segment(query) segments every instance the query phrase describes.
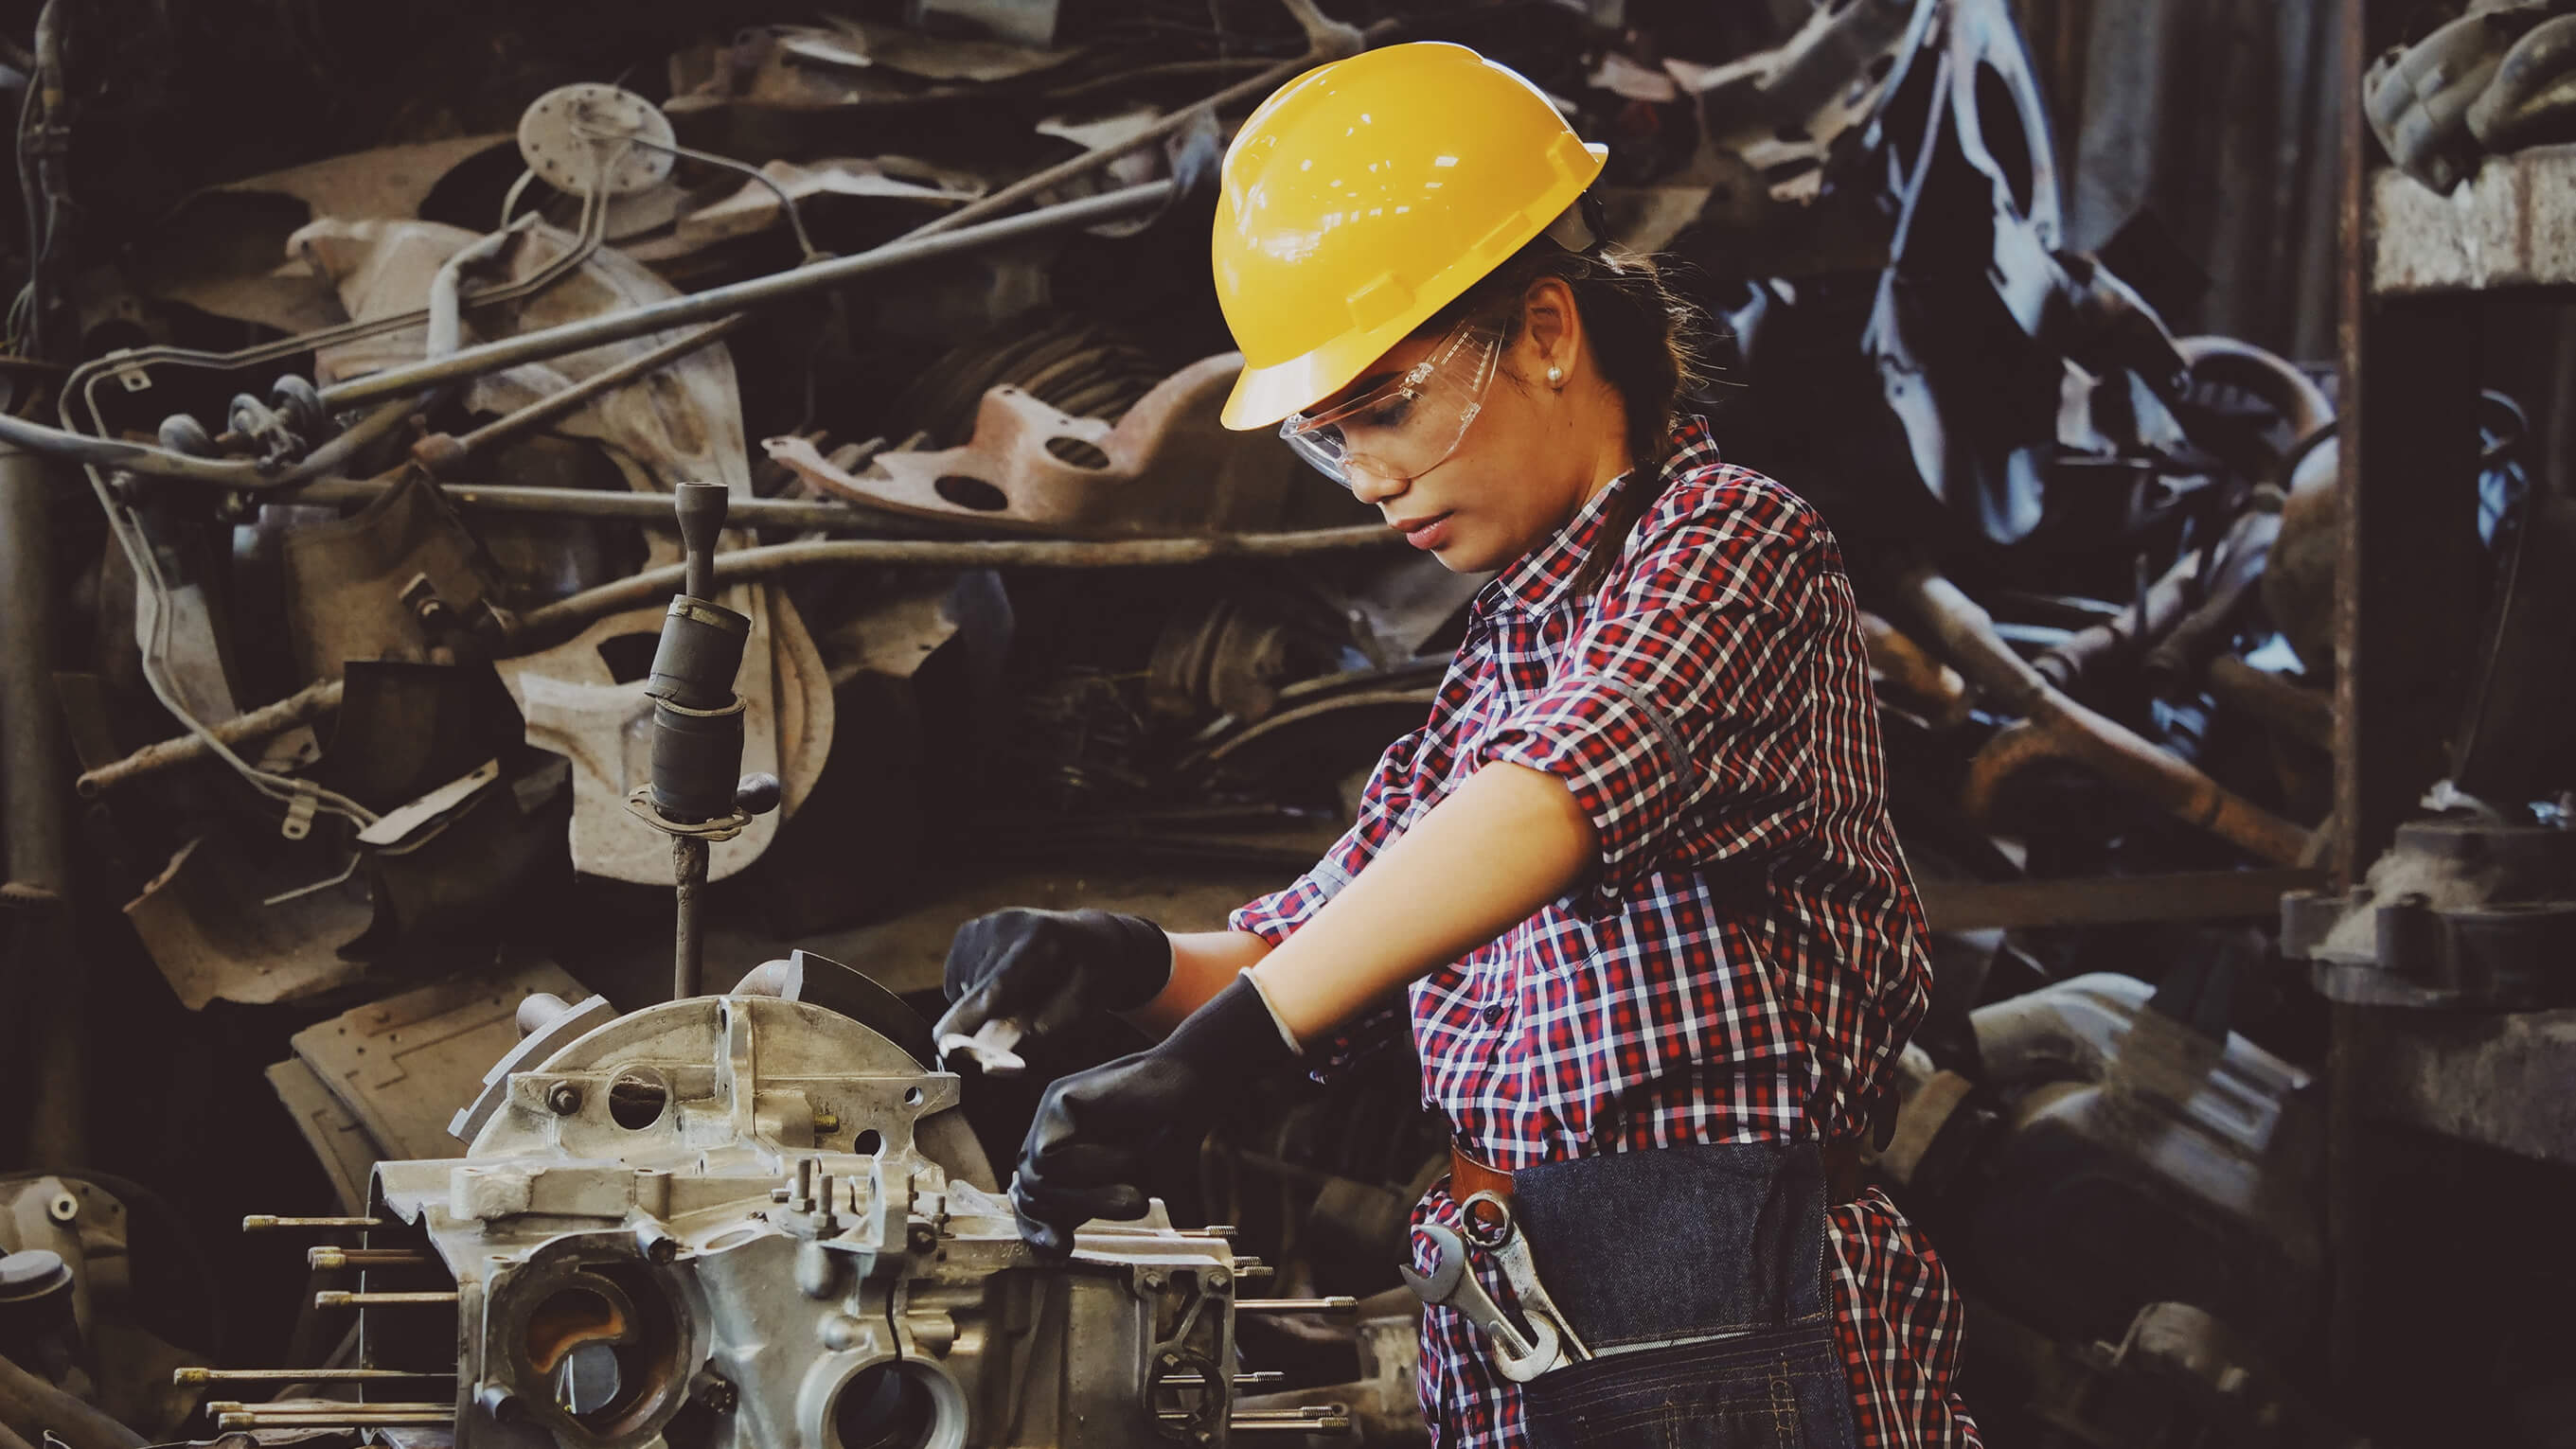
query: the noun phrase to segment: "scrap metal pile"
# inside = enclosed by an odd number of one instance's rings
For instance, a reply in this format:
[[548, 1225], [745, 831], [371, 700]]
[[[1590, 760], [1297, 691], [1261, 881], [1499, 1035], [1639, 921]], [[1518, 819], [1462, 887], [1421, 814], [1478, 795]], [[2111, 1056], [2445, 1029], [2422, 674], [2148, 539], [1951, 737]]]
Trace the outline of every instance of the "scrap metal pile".
[[[116, 38], [82, 31], [56, 0], [18, 81], [33, 272], [13, 316], [5, 470], [58, 479], [52, 573], [10, 598], [83, 643], [48, 680], [82, 767], [84, 890], [114, 899], [179, 1003], [260, 1008], [301, 1029], [270, 1079], [340, 1200], [279, 1204], [365, 1235], [311, 1254], [323, 1298], [365, 1316], [261, 1380], [249, 1345], [184, 1383], [249, 1384], [219, 1412], [136, 1378], [173, 1357], [117, 1297], [124, 1228], [66, 1229], [115, 1192], [47, 1179], [0, 1221], [0, 1306], [1, 1349], [0, 1420], [32, 1440], [81, 1398], [155, 1438], [332, 1425], [394, 1441], [700, 1445], [1219, 1442], [1248, 1428], [1413, 1442], [1410, 1301], [1395, 1279], [1406, 1208], [1443, 1161], [1408, 1061], [1371, 1061], [1329, 1087], [1283, 1086], [1165, 1161], [1166, 1221], [1087, 1239], [1082, 1273], [1033, 1271], [986, 1196], [1029, 1101], [960, 1101], [909, 1004], [817, 955], [763, 965], [732, 995], [659, 1004], [601, 959], [667, 960], [672, 846], [629, 807], [657, 770], [655, 650], [682, 579], [674, 491], [721, 484], [726, 532], [689, 596], [741, 621], [740, 767], [776, 787], [700, 856], [717, 914], [763, 942], [883, 920], [992, 860], [1290, 871], [1333, 836], [1348, 780], [1423, 715], [1469, 592], [1262, 436], [1226, 433], [1215, 410], [1237, 369], [1203, 278], [1214, 169], [1228, 127], [1288, 75], [1371, 43], [1454, 37], [1526, 71], [1613, 150], [1606, 200], [1629, 245], [1673, 254], [1719, 324], [1707, 404], [1725, 452], [1813, 498], [1842, 539], [1865, 607], [1900, 828], [1937, 932], [1938, 997], [1876, 1172], [1940, 1243], [1974, 1305], [1970, 1399], [1999, 1444], [2344, 1443], [2300, 1387], [2320, 1321], [2319, 1118], [2267, 916], [2309, 873], [2324, 812], [2334, 528], [2332, 402], [2311, 373], [2242, 342], [2177, 335], [2108, 268], [2064, 249], [2049, 121], [2003, 0], [1852, 0], [1783, 34], [1720, 13], [1605, 31], [1578, 6], [1018, 6], [927, 0], [677, 44], [657, 84], [592, 76], [518, 95], [515, 127], [426, 133], [194, 190], [128, 236], [77, 230], [78, 141]], [[2500, 518], [2514, 508], [2514, 440], [2503, 422], [2490, 457]], [[1232, 1279], [1266, 1271], [1276, 1310], [1239, 1320]], [[91, 1409], [87, 1449], [141, 1441]], [[367, 1400], [250, 1402], [327, 1383]], [[710, 987], [756, 964], [710, 958]]]

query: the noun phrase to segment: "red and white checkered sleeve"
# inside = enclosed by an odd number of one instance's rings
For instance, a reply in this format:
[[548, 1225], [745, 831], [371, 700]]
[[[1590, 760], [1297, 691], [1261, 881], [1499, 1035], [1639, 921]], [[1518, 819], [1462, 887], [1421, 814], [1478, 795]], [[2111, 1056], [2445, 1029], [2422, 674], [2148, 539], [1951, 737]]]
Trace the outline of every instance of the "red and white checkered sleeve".
[[1667, 532], [1604, 598], [1594, 619], [1576, 636], [1554, 681], [1480, 746], [1481, 761], [1507, 761], [1562, 777], [1597, 832], [1598, 871], [1588, 905], [1611, 909], [1635, 881], [1674, 854], [1680, 823], [1690, 820], [1688, 863], [1702, 868], [1739, 853], [1767, 851], [1807, 827], [1811, 694], [1805, 683], [1816, 644], [1802, 605], [1818, 574], [1804, 509], [1762, 501], [1712, 521], [1689, 521]]

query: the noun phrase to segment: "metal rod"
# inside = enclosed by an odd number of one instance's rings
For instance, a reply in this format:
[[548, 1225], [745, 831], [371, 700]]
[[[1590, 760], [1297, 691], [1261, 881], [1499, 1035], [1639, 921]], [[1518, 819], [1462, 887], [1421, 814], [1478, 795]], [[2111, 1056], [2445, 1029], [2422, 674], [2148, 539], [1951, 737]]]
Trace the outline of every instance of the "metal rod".
[[1359, 1300], [1355, 1296], [1335, 1295], [1325, 1297], [1266, 1299], [1238, 1299], [1235, 1306], [1238, 1313], [1338, 1312], [1356, 1312]]
[[660, 331], [704, 321], [837, 286], [875, 274], [1060, 230], [1076, 229], [1153, 210], [1171, 199], [1177, 184], [1168, 178], [963, 228], [939, 236], [893, 242], [870, 251], [470, 347], [441, 358], [397, 366], [320, 389], [325, 407], [344, 409]]
[[454, 1305], [459, 1299], [455, 1291], [320, 1291], [313, 1296], [316, 1308], [390, 1306], [421, 1306]]
[[[1229, 1381], [1236, 1389], [1282, 1382], [1286, 1376], [1284, 1371], [1247, 1371], [1234, 1374]], [[1176, 1386], [1200, 1386], [1208, 1382], [1204, 1375], [1197, 1374], [1165, 1374], [1159, 1379], [1160, 1384]]]
[[1272, 1414], [1261, 1411], [1244, 1411], [1229, 1418], [1228, 1427], [1231, 1432], [1339, 1433], [1350, 1430], [1351, 1419], [1347, 1409], [1337, 1406], [1319, 1406], [1319, 1411], [1301, 1410]]
[[187, 1366], [173, 1370], [173, 1385], [185, 1387], [221, 1383], [336, 1383], [455, 1378], [455, 1370], [341, 1369], [320, 1368], [256, 1369], [228, 1369], [209, 1367]]
[[705, 326], [574, 383], [455, 439], [437, 434], [413, 446], [413, 456], [436, 475], [447, 476], [473, 454], [572, 412], [600, 395], [637, 380], [722, 339], [749, 322], [748, 314], [739, 314]]
[[[316, 681], [291, 696], [211, 726], [209, 732], [227, 747], [264, 739], [338, 709], [343, 697], [344, 679], [334, 678]], [[90, 799], [117, 785], [209, 757], [213, 751], [203, 738], [190, 734], [146, 745], [124, 758], [78, 776], [74, 783], [77, 793]]]
[[390, 1225], [373, 1217], [347, 1216], [298, 1217], [255, 1214], [246, 1216], [241, 1223], [243, 1231], [343, 1228], [378, 1228]]
[[[676, 527], [666, 495], [578, 488], [444, 483], [438, 485], [448, 502], [464, 508], [488, 512], [628, 520], [667, 530]], [[879, 533], [904, 532], [910, 524], [904, 517], [825, 500], [741, 498], [730, 505], [729, 525], [804, 529], [861, 530]], [[393, 476], [367, 479], [321, 479], [296, 491], [291, 501], [321, 504], [370, 503], [399, 485]]]
[[[57, 596], [46, 460], [34, 453], [0, 446], [0, 661], [0, 795], [5, 795], [5, 885], [0, 894], [10, 905], [42, 907], [20, 926], [0, 983], [0, 1018], [27, 1023], [68, 1021], [77, 1008], [76, 986], [81, 978], [65, 898], [70, 888], [70, 809], [62, 785], [65, 757], [62, 720], [53, 685]], [[19, 1050], [0, 1032], [0, 1059], [13, 1060], [16, 1069], [0, 1076], [0, 1089], [26, 1104], [25, 1158], [36, 1166], [57, 1166], [91, 1160], [84, 1146], [87, 1033], [72, 1029], [31, 1032]]]
[[442, 1416], [411, 1415], [365, 1416], [347, 1412], [325, 1416], [282, 1414], [269, 1409], [221, 1415], [215, 1418], [216, 1427], [226, 1432], [267, 1429], [280, 1430], [353, 1430], [449, 1427], [456, 1422], [453, 1412]]
[[700, 894], [708, 879], [710, 846], [706, 840], [692, 836], [674, 836], [672, 845], [676, 908], [673, 1000], [685, 1000], [698, 996], [704, 956], [700, 914]]
[[284, 1403], [236, 1403], [232, 1400], [211, 1400], [205, 1413], [346, 1413], [354, 1408], [362, 1413], [457, 1413], [454, 1403], [342, 1403], [338, 1400], [288, 1400]]
[[426, 1265], [432, 1260], [424, 1253], [402, 1249], [348, 1249], [328, 1247], [309, 1248], [307, 1255], [308, 1267], [316, 1269], [376, 1268]]
[[[1400, 536], [1379, 524], [1278, 533], [1106, 541], [1033, 540], [907, 541], [883, 540], [832, 540], [789, 543], [721, 552], [713, 560], [714, 583], [720, 587], [812, 567], [885, 567], [942, 569], [1168, 567], [1223, 559], [1293, 557], [1355, 549], [1379, 549], [1401, 542]], [[537, 637], [576, 627], [608, 615], [665, 601], [684, 581], [683, 567], [672, 564], [573, 595], [529, 612], [519, 622], [522, 637]]]

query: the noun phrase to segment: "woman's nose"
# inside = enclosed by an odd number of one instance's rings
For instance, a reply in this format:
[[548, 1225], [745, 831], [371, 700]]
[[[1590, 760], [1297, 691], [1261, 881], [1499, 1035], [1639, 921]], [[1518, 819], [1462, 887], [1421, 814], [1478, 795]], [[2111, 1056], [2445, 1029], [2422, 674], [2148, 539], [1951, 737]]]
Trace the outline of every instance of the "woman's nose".
[[1358, 500], [1371, 506], [1378, 506], [1403, 494], [1409, 486], [1408, 478], [1373, 471], [1365, 465], [1356, 463], [1348, 467], [1348, 488]]

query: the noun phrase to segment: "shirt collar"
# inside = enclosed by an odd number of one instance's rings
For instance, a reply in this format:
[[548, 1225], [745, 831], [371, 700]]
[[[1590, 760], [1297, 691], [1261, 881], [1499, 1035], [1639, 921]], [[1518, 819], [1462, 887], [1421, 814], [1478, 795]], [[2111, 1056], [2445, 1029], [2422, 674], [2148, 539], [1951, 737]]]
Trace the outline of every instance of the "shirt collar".
[[[1613, 501], [1636, 485], [1633, 469], [1597, 491], [1563, 527], [1501, 571], [1480, 593], [1486, 610], [1516, 608], [1543, 613], [1560, 602], [1600, 538]], [[1705, 419], [1691, 414], [1680, 421], [1659, 477], [1668, 485], [1677, 476], [1718, 462], [1719, 454]]]

